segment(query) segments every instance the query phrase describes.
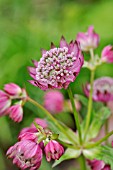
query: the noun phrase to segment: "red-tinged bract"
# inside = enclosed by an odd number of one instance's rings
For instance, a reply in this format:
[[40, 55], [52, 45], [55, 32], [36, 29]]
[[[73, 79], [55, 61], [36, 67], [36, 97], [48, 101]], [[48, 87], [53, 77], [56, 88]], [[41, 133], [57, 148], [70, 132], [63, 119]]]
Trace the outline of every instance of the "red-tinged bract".
[[101, 57], [102, 61], [109, 63], [113, 63], [113, 46], [111, 45], [109, 45], [103, 48], [105, 49], [102, 50], [102, 54]]

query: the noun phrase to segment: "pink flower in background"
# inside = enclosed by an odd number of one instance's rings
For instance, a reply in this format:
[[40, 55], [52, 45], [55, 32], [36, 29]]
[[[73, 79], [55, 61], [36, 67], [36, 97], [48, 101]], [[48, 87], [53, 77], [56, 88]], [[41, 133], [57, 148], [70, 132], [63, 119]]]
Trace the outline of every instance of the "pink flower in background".
[[53, 114], [62, 112], [63, 111], [64, 99], [64, 98], [61, 92], [57, 91], [50, 91], [46, 93], [44, 97], [44, 106], [49, 112], [53, 113]]
[[[36, 122], [36, 123], [44, 128], [47, 128], [48, 126], [47, 121], [43, 119], [39, 118], [37, 118], [33, 120], [35, 121], [33, 122]], [[36, 128], [34, 124], [34, 123], [32, 123], [31, 126], [31, 128]]]
[[102, 61], [108, 62], [109, 63], [113, 63], [113, 46], [111, 45], [109, 45], [105, 47], [104, 48], [102, 51], [102, 56], [101, 54]]
[[4, 91], [0, 90], [0, 116], [2, 116], [6, 114], [7, 114], [7, 110], [10, 106], [11, 105], [11, 101], [10, 96], [6, 93]]
[[[99, 78], [94, 81], [93, 90], [93, 100], [96, 101], [104, 102], [105, 103], [109, 101], [113, 100], [113, 78], [107, 77], [101, 77], [103, 78]], [[88, 83], [84, 89], [84, 91], [87, 97], [89, 96], [90, 87], [90, 83], [89, 85]]]
[[60, 41], [60, 47], [58, 48], [53, 45], [53, 43], [51, 44], [51, 48], [49, 51], [43, 50], [42, 51], [42, 57], [39, 62], [35, 61], [33, 61], [34, 65], [34, 67], [28, 67], [29, 72], [30, 76], [35, 80], [30, 80], [29, 82], [35, 86], [36, 86], [42, 89], [42, 90], [55, 89], [60, 89], [65, 88], [65, 90], [72, 81], [73, 83], [79, 73], [84, 61], [83, 56], [80, 49], [78, 44], [76, 41], [72, 41], [68, 44], [63, 36]]
[[9, 95], [14, 96], [20, 95], [22, 93], [22, 89], [17, 85], [13, 83], [8, 83], [10, 84], [5, 84], [4, 89], [4, 91], [8, 93]]
[[99, 35], [94, 32], [94, 28], [95, 27], [91, 26], [87, 29], [89, 30], [85, 33], [81, 32], [77, 34], [77, 41], [80, 42], [81, 50], [84, 51], [89, 51], [90, 49], [94, 49], [98, 47], [99, 42], [100, 38], [99, 40]]
[[10, 107], [7, 111], [7, 113], [8, 113], [10, 118], [16, 122], [18, 122], [22, 121], [23, 117], [23, 109], [20, 103], [19, 103], [17, 104], [16, 104]]
[[88, 163], [92, 170], [111, 170], [110, 166], [105, 164], [103, 161], [99, 160], [95, 160], [97, 159], [93, 160], [88, 160]]
[[28, 140], [23, 140], [19, 142], [18, 142], [13, 146], [8, 149], [7, 154], [8, 158], [12, 158], [13, 160], [13, 164], [15, 164], [20, 168], [23, 170], [29, 168], [29, 170], [36, 170], [40, 167], [42, 158], [42, 151], [39, 145], [36, 143], [32, 141]]
[[44, 151], [45, 151], [47, 161], [50, 162], [51, 160], [52, 159], [57, 160], [61, 157], [64, 152], [64, 148], [56, 141], [55, 140], [51, 140], [45, 147]]

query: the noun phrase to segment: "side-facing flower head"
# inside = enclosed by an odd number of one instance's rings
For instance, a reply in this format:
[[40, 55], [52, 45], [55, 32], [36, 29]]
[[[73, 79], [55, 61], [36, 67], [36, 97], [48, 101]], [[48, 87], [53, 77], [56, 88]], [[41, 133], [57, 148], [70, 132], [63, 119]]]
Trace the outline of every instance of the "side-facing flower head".
[[[101, 77], [103, 78], [99, 78], [94, 81], [93, 90], [93, 100], [96, 101], [104, 102], [105, 103], [110, 101], [113, 100], [113, 78], [107, 77]], [[86, 96], [89, 96], [90, 87], [90, 83], [89, 85], [88, 83], [84, 89], [84, 93], [85, 91]]]
[[113, 46], [111, 45], [109, 45], [105, 47], [104, 48], [102, 51], [101, 57], [102, 61], [110, 63], [113, 63]]
[[8, 107], [9, 108], [11, 104], [11, 100], [9, 95], [3, 91], [1, 89], [0, 91], [0, 116], [2, 116], [6, 114], [7, 112]]
[[11, 106], [12, 107], [8, 108], [7, 113], [8, 113], [10, 118], [16, 122], [21, 122], [23, 118], [23, 109], [20, 102], [16, 104]]
[[11, 83], [7, 84], [5, 84], [4, 87], [4, 91], [8, 93], [9, 95], [14, 96], [20, 95], [22, 92], [22, 90], [17, 84]]
[[61, 157], [64, 152], [64, 148], [56, 141], [54, 140], [50, 140], [48, 144], [46, 145], [44, 150], [45, 152], [47, 161], [50, 162], [51, 160], [52, 159], [57, 160]]
[[88, 160], [88, 163], [91, 168], [91, 170], [111, 170], [110, 166], [105, 164], [104, 161], [98, 160], [94, 159], [96, 160]]
[[77, 41], [81, 43], [80, 44], [82, 51], [90, 51], [90, 49], [94, 49], [98, 47], [99, 41], [99, 35], [94, 32], [94, 28], [95, 27], [91, 26], [87, 29], [89, 30], [85, 33], [81, 32], [77, 34]]
[[49, 112], [53, 113], [53, 114], [62, 112], [63, 110], [64, 98], [61, 92], [54, 90], [56, 91], [51, 90], [53, 91], [49, 91], [45, 94], [44, 99], [44, 106]]
[[34, 65], [34, 67], [28, 67], [29, 72], [30, 76], [35, 80], [30, 80], [29, 82], [35, 86], [36, 86], [42, 89], [43, 90], [54, 89], [58, 89], [67, 88], [69, 84], [75, 80], [78, 74], [79, 73], [84, 61], [83, 56], [79, 47], [79, 45], [76, 41], [72, 41], [68, 44], [64, 38], [65, 37], [62, 37], [60, 43], [60, 47], [58, 48], [53, 45], [53, 43], [51, 44], [51, 48], [49, 51], [43, 50], [42, 51], [42, 57], [39, 62], [35, 61], [33, 61]]
[[36, 170], [40, 167], [42, 158], [42, 151], [39, 145], [36, 143], [32, 141], [28, 140], [23, 140], [19, 142], [18, 142], [13, 146], [8, 149], [7, 154], [8, 158], [12, 158], [13, 160], [13, 164], [15, 164], [20, 168], [23, 170], [29, 168], [31, 170]]

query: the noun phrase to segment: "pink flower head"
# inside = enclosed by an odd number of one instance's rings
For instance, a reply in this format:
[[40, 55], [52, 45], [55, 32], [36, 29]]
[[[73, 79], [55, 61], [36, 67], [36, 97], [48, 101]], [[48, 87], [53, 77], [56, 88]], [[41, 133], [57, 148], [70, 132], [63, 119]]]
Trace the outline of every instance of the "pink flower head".
[[22, 93], [22, 89], [17, 85], [13, 83], [8, 83], [10, 84], [5, 84], [4, 89], [5, 93], [6, 92], [10, 95], [15, 96], [20, 95]]
[[8, 107], [9, 108], [11, 104], [11, 100], [8, 94], [1, 90], [0, 91], [0, 116], [2, 116], [6, 114], [7, 112]]
[[55, 140], [51, 140], [45, 147], [44, 151], [45, 151], [47, 161], [50, 162], [51, 160], [52, 159], [57, 160], [61, 157], [64, 152], [64, 148], [56, 141]]
[[60, 41], [60, 47], [58, 48], [53, 45], [53, 43], [51, 44], [51, 48], [49, 51], [43, 50], [42, 51], [42, 57], [39, 62], [35, 61], [33, 61], [34, 65], [34, 67], [28, 67], [29, 72], [30, 76], [35, 80], [30, 80], [29, 82], [35, 86], [36, 86], [42, 89], [42, 90], [55, 89], [60, 89], [65, 88], [65, 90], [72, 81], [73, 83], [79, 73], [84, 61], [83, 56], [80, 49], [78, 44], [76, 41], [72, 41], [68, 44], [63, 36]]
[[84, 51], [89, 51], [90, 49], [94, 49], [98, 47], [99, 41], [99, 35], [94, 32], [94, 28], [95, 27], [91, 26], [87, 29], [89, 30], [85, 33], [80, 32], [80, 33], [77, 34], [77, 41], [80, 42], [81, 50]]
[[10, 118], [16, 122], [21, 122], [23, 117], [23, 109], [20, 103], [18, 103], [10, 107], [7, 111], [7, 113], [8, 113]]
[[50, 91], [46, 93], [44, 97], [44, 107], [50, 112], [54, 114], [55, 113], [59, 113], [63, 111], [64, 98], [61, 92], [57, 91]]
[[[109, 101], [113, 100], [113, 78], [107, 77], [101, 77], [103, 78], [99, 78], [94, 81], [93, 90], [93, 100], [96, 101], [104, 102], [105, 103]], [[84, 93], [85, 91], [86, 96], [89, 96], [90, 87], [90, 83], [89, 85], [88, 83], [84, 89]]]
[[8, 149], [7, 154], [8, 158], [12, 158], [13, 160], [13, 164], [15, 164], [20, 168], [23, 170], [29, 168], [29, 170], [36, 170], [40, 167], [42, 158], [42, 151], [39, 145], [34, 142], [33, 142], [29, 140], [23, 140], [19, 142], [18, 142], [13, 146]]
[[[39, 118], [37, 118], [33, 121], [35, 122], [39, 125], [43, 127], [43, 128], [47, 128], [48, 126], [47, 122], [46, 121], [46, 120]], [[31, 128], [36, 128], [33, 122], [31, 125]]]
[[95, 160], [97, 159], [93, 160], [88, 160], [88, 163], [92, 170], [111, 170], [110, 166], [105, 164], [103, 161], [99, 160]]
[[101, 57], [102, 57], [102, 61], [104, 61], [109, 63], [113, 63], [113, 46], [109, 45], [105, 47], [103, 48], [105, 49], [103, 49]]

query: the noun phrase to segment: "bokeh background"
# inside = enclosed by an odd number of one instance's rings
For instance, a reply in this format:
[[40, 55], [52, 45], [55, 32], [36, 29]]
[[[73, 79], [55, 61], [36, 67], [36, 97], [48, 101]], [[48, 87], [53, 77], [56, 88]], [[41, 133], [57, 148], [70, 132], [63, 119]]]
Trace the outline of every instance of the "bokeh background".
[[[32, 86], [26, 81], [30, 79], [27, 70], [27, 66], [32, 66], [31, 59], [36, 59], [38, 60], [41, 56], [40, 49], [42, 48], [49, 49], [51, 41], [58, 45], [61, 35], [64, 35], [67, 41], [70, 41], [71, 39], [75, 39], [76, 35], [79, 31], [84, 32], [86, 31], [89, 25], [94, 25], [96, 31], [100, 36], [100, 46], [94, 51], [100, 55], [103, 47], [108, 44], [113, 44], [113, 0], [0, 0], [0, 88], [3, 88], [4, 83], [14, 82], [18, 84], [22, 87], [26, 87], [27, 90], [30, 96], [35, 99], [41, 103], [43, 103], [43, 98], [44, 92], [37, 88]], [[24, 118], [22, 123], [18, 124], [12, 122], [9, 118], [5, 117], [0, 117], [0, 170], [14, 170], [19, 169], [14, 166], [7, 159], [4, 154], [8, 147], [13, 144], [17, 141], [17, 136], [22, 127], [29, 126], [37, 114], [40, 117], [44, 117], [43, 113], [39, 110], [33, 107], [31, 104], [27, 103], [24, 108]], [[82, 69], [76, 81], [71, 85], [74, 93], [83, 93], [82, 86], [85, 82], [89, 81], [89, 71], [85, 69]], [[113, 77], [113, 64], [105, 64], [97, 69], [96, 73], [96, 77], [107, 76]], [[55, 169], [74, 170], [74, 162], [68, 162], [70, 163], [65, 162]], [[48, 164], [43, 158], [43, 163], [39, 170], [51, 170], [51, 164]], [[66, 99], [67, 97], [67, 91], [62, 91]], [[70, 122], [67, 122], [71, 127], [73, 123], [70, 118]], [[69, 118], [64, 116], [65, 121]]]

